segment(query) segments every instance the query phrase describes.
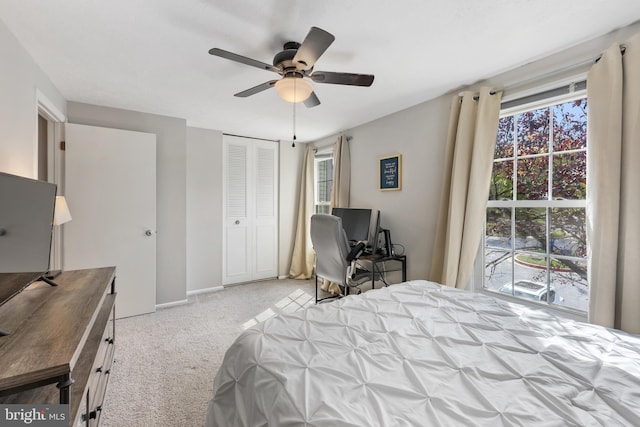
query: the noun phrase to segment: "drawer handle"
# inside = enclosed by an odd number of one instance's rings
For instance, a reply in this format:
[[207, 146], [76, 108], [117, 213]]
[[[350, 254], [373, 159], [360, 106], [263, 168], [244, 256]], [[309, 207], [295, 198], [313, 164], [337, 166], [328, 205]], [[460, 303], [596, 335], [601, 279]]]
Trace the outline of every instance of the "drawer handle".
[[[102, 406], [99, 406], [94, 410], [89, 413], [89, 419], [96, 419], [97, 417], [97, 413], [103, 410]], [[86, 421], [87, 419], [86, 414], [82, 414], [82, 421]]]

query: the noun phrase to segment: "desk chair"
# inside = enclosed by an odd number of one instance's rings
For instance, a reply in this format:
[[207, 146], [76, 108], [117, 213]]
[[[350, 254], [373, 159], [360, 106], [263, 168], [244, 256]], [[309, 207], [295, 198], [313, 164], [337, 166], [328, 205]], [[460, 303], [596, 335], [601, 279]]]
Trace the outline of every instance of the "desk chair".
[[349, 243], [342, 225], [341, 217], [325, 214], [316, 214], [311, 217], [310, 232], [313, 247], [316, 254], [315, 268], [316, 288], [316, 303], [323, 300], [343, 296], [339, 295], [318, 299], [318, 277], [326, 279], [339, 285], [343, 294], [348, 295], [351, 287], [355, 287], [369, 280], [371, 273], [364, 270], [357, 269], [354, 262], [364, 251], [366, 243], [360, 242], [352, 248]]

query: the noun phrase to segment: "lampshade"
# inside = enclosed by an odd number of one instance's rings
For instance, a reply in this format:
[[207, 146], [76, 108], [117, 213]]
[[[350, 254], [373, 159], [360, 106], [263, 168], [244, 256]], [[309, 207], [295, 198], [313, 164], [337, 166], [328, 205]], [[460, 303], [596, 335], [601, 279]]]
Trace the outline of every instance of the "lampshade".
[[313, 91], [313, 87], [310, 82], [300, 77], [284, 77], [283, 79], [279, 80], [275, 83], [275, 88], [279, 96], [286, 101], [293, 103], [296, 103], [304, 101], [308, 98]]
[[72, 219], [69, 209], [64, 196], [56, 196], [55, 202], [54, 213], [54, 218], [53, 225], [61, 225], [68, 222]]

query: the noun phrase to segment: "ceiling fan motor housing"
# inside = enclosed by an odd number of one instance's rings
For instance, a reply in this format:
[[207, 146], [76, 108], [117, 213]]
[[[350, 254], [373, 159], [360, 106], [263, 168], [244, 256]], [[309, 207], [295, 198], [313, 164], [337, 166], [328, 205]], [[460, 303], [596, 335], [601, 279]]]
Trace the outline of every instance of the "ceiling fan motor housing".
[[[301, 44], [297, 42], [290, 41], [284, 44], [283, 48], [284, 50], [278, 53], [274, 56], [273, 63], [274, 66], [279, 67], [285, 72], [289, 71], [292, 69], [297, 69], [297, 65], [293, 63], [293, 59], [295, 56]], [[302, 63], [305, 67], [308, 64]]]

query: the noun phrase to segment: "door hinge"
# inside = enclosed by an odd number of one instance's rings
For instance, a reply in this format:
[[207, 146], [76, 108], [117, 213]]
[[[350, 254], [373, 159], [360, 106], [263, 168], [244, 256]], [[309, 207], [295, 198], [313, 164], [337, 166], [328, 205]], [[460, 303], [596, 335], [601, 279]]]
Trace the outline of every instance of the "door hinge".
[[66, 149], [66, 142], [64, 141], [60, 141], [60, 149], [61, 151], [65, 151]]

